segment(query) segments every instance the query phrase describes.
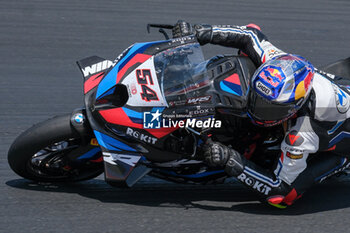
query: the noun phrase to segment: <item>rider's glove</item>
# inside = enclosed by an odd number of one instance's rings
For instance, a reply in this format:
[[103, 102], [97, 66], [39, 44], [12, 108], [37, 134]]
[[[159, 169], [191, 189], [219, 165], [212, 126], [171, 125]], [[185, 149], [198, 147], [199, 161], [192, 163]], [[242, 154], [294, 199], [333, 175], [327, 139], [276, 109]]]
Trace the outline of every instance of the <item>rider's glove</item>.
[[178, 22], [177, 22], [172, 30], [173, 38], [177, 38], [187, 36], [195, 34], [193, 28], [191, 24], [182, 20], [178, 20]]
[[210, 143], [204, 145], [203, 148], [203, 154], [206, 162], [211, 166], [225, 166], [230, 156], [235, 153], [239, 153], [234, 150], [220, 143], [216, 142], [208, 142]]
[[194, 28], [196, 39], [197, 37], [198, 42], [202, 45], [204, 45], [208, 43], [212, 42], [213, 36], [212, 27], [211, 25], [203, 24], [197, 24], [192, 28]]
[[178, 20], [178, 22], [177, 22], [172, 30], [173, 38], [174, 38], [182, 37], [192, 35], [196, 36], [197, 39], [200, 44], [203, 45], [211, 42], [212, 40], [213, 35], [212, 31], [212, 27], [211, 25], [201, 24], [197, 24], [193, 26], [189, 23], [182, 20]]

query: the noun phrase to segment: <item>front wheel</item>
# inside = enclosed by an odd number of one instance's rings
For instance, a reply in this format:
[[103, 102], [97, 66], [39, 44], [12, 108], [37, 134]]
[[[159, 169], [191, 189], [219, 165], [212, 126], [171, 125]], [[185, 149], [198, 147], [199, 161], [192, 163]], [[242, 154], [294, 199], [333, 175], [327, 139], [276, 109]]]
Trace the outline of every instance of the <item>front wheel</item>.
[[103, 170], [102, 154], [98, 146], [89, 144], [92, 137], [82, 138], [73, 128], [70, 122], [70, 114], [61, 116], [55, 117], [35, 125], [24, 132], [14, 141], [9, 150], [8, 155], [8, 161], [11, 168], [14, 172], [23, 177], [28, 179], [37, 181], [60, 182], [68, 182], [86, 180], [91, 179], [101, 174]]

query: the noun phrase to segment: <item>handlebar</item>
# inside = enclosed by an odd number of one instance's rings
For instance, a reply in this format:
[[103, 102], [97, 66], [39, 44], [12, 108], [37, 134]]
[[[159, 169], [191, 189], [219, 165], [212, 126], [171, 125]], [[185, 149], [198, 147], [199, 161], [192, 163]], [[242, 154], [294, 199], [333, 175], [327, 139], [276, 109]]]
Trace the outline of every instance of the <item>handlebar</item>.
[[147, 32], [150, 33], [150, 29], [151, 27], [163, 29], [173, 29], [174, 27], [174, 25], [164, 24], [147, 24]]

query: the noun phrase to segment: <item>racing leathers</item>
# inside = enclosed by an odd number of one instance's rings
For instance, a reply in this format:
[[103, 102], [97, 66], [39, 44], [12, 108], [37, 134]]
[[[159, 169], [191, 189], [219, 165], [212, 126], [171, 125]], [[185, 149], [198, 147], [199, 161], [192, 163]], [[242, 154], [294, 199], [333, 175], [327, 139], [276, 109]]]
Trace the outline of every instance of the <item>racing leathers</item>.
[[[224, 161], [226, 165], [226, 172], [230, 175], [235, 177], [249, 188], [259, 193], [265, 201], [274, 206], [284, 208], [299, 198], [306, 189], [345, 169], [350, 166], [349, 159], [350, 127], [350, 116], [349, 105], [350, 93], [345, 80], [317, 70], [314, 75], [311, 94], [302, 109], [298, 111], [295, 118], [289, 121], [290, 125], [286, 132], [285, 137], [281, 145], [281, 155], [273, 172], [265, 170], [247, 159], [236, 151], [219, 143], [211, 142], [206, 145], [206, 152], [207, 160], [217, 166]], [[199, 42], [202, 46], [207, 43], [216, 44], [240, 49], [244, 53], [250, 57], [257, 67], [269, 60], [286, 53], [272, 45], [256, 25], [239, 26], [223, 25], [207, 25], [201, 24], [194, 26], [194, 32]], [[326, 151], [328, 153], [320, 153]]]

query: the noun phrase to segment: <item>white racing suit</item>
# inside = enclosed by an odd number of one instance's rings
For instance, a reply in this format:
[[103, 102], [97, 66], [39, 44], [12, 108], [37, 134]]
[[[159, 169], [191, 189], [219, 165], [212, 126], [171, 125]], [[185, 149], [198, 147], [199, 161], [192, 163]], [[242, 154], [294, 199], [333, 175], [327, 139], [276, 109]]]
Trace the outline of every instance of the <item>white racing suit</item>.
[[[281, 145], [281, 155], [273, 173], [265, 170], [248, 160], [243, 156], [237, 153], [230, 157], [226, 165], [227, 174], [234, 176], [251, 189], [257, 192], [270, 204], [280, 208], [290, 205], [301, 196], [304, 191], [311, 186], [349, 167], [350, 143], [350, 93], [345, 80], [325, 73], [321, 71], [316, 71], [313, 80], [311, 95], [303, 108], [297, 114], [297, 118], [290, 120], [290, 126]], [[254, 63], [259, 66], [270, 59], [285, 53], [271, 44], [257, 25], [237, 26], [224, 25], [226, 26], [195, 25], [196, 36], [201, 44], [211, 43], [240, 49], [244, 53], [249, 56]], [[319, 153], [326, 150], [328, 153]]]

